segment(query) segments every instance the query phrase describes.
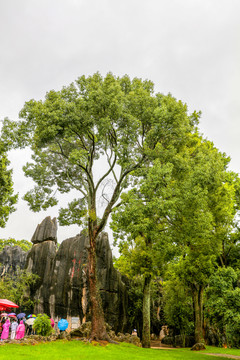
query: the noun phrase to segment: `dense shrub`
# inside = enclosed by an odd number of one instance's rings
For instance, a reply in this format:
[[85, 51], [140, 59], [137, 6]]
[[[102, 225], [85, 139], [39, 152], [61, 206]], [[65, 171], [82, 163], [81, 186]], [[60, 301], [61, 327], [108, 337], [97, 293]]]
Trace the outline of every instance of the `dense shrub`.
[[34, 320], [33, 328], [37, 333], [39, 335], [45, 336], [49, 336], [52, 332], [54, 330], [52, 330], [50, 318], [45, 314], [38, 314], [38, 315], [35, 321]]

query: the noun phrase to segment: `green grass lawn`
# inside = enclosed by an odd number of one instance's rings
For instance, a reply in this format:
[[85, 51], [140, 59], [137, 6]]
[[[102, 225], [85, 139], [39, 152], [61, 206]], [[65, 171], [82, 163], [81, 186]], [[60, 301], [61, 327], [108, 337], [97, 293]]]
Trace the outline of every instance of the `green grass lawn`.
[[216, 347], [211, 346], [207, 346], [207, 350], [205, 350], [201, 353], [211, 353], [226, 354], [240, 356], [240, 349], [232, 349], [226, 348], [228, 349]]
[[176, 360], [180, 359], [187, 360], [207, 360], [216, 360], [225, 359], [222, 357], [212, 357], [204, 354], [204, 352], [232, 354], [240, 356], [240, 350], [219, 349], [219, 348], [208, 347], [206, 351], [202, 352], [193, 352], [188, 349], [173, 349], [169, 350], [147, 349], [139, 348], [133, 345], [127, 344], [114, 345], [110, 344], [106, 346], [87, 344], [77, 341], [64, 342], [62, 341], [56, 341], [58, 342], [47, 343], [36, 345], [18, 345], [8, 344], [0, 346], [0, 360], [35, 359], [68, 360], [73, 359], [100, 360], [139, 360], [143, 359], [152, 360]]

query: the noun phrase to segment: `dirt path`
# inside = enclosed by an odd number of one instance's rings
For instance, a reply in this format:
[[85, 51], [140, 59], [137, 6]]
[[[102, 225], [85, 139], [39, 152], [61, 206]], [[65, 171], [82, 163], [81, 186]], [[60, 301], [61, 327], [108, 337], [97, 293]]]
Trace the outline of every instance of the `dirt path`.
[[227, 354], [211, 353], [203, 353], [206, 355], [214, 356], [218, 357], [222, 357], [234, 359], [240, 359], [240, 356]]
[[[159, 340], [154, 340], [152, 341], [151, 342], [151, 349], [168, 350], [174, 350], [177, 348], [170, 347], [166, 345], [162, 344], [161, 343]], [[216, 357], [220, 357], [232, 359], [238, 359], [240, 360], [240, 356], [227, 354], [211, 353], [203, 353], [203, 354]]]
[[155, 349], [166, 350], [176, 350], [176, 348], [174, 348], [170, 347], [172, 348], [168, 347], [154, 346], [151, 346], [151, 349]]
[[152, 340], [151, 342], [151, 346], [149, 346], [153, 349], [167, 349], [165, 350], [175, 349], [171, 346], [163, 344], [158, 340]]

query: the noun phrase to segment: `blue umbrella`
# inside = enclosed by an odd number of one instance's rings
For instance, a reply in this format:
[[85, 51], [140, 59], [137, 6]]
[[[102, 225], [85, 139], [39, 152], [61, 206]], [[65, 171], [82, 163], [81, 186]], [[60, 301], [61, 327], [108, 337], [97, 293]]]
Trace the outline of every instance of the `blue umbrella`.
[[21, 313], [17, 315], [17, 319], [21, 319], [25, 317], [27, 315], [25, 313]]
[[66, 319], [62, 319], [58, 322], [58, 326], [59, 330], [63, 330], [63, 331], [67, 329], [68, 325], [68, 321]]

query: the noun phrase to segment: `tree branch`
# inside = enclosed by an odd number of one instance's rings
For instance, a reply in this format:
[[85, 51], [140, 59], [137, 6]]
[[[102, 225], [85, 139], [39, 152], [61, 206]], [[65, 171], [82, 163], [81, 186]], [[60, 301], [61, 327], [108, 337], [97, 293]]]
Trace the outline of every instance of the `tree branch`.
[[119, 180], [118, 183], [117, 183], [113, 193], [111, 199], [105, 209], [103, 216], [99, 225], [96, 232], [96, 236], [100, 233], [106, 224], [106, 223], [111, 212], [114, 204], [115, 204], [119, 197], [121, 192], [121, 185], [123, 181], [129, 173], [135, 170], [140, 167], [145, 158], [144, 154], [142, 158], [137, 164], [136, 164], [129, 169], [124, 171], [121, 175]]
[[[88, 180], [90, 183], [91, 184], [90, 189], [92, 189], [92, 193], [94, 190], [94, 183], [92, 177], [87, 168], [84, 167], [84, 166], [79, 163], [75, 164], [78, 166], [86, 173]], [[65, 158], [68, 159], [68, 156], [65, 154], [61, 145], [58, 141], [56, 141], [58, 145], [61, 152], [60, 153], [56, 151], [52, 150], [50, 150], [50, 152], [60, 155], [61, 155]]]
[[112, 171], [115, 165], [117, 157], [116, 159], [116, 155], [114, 159], [114, 160], [108, 171], [100, 178], [96, 186], [95, 190], [97, 191], [98, 188], [101, 183]]

